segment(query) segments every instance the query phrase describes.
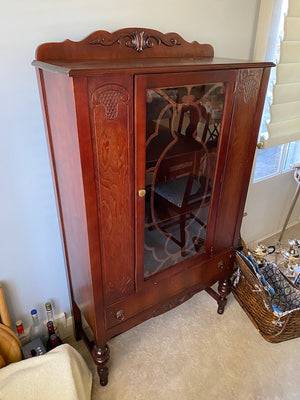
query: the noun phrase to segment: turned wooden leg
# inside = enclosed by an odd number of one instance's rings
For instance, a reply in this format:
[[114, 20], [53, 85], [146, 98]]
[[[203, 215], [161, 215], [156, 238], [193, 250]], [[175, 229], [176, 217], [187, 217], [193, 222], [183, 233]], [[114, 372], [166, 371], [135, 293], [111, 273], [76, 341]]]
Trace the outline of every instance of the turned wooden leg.
[[229, 279], [225, 279], [221, 281], [219, 281], [218, 291], [220, 296], [218, 302], [218, 311], [216, 311], [220, 314], [223, 314], [227, 301], [226, 296], [228, 296], [231, 291], [231, 282]]
[[94, 361], [97, 366], [97, 370], [99, 377], [101, 386], [105, 386], [108, 382], [108, 368], [106, 365], [109, 360], [110, 356], [110, 350], [107, 344], [103, 347], [97, 347], [96, 344], [93, 348], [92, 353]]

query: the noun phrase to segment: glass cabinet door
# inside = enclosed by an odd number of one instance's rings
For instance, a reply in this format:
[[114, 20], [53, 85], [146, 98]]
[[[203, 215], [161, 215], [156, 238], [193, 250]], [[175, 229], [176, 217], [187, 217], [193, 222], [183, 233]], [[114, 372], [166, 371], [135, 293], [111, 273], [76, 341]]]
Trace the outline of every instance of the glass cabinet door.
[[208, 221], [215, 175], [220, 134], [222, 127], [226, 94], [226, 83], [217, 81], [211, 83], [145, 88], [146, 103], [145, 128], [146, 141], [145, 145], [144, 208], [144, 251], [143, 258], [145, 279], [195, 255], [205, 252]]

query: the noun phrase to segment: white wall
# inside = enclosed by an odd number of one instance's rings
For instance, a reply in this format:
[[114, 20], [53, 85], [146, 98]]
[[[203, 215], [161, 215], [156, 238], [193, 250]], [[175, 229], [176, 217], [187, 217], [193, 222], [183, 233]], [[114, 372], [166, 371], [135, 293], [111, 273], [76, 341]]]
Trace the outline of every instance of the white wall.
[[9, 309], [13, 323], [21, 317], [27, 325], [30, 321], [30, 308], [37, 307], [44, 319], [43, 303], [48, 300], [54, 301], [57, 313], [70, 311], [68, 290], [48, 157], [34, 68], [30, 64], [34, 57], [35, 49], [40, 43], [51, 41], [60, 41], [65, 39], [80, 40], [95, 30], [104, 29], [111, 31], [130, 26], [139, 26], [157, 29], [163, 32], [176, 31], [188, 41], [196, 40], [203, 43], [210, 43], [214, 46], [216, 57], [250, 58], [254, 40], [259, 0], [191, 0], [184, 2], [180, 0], [154, 0], [150, 1], [138, 0], [127, 1], [77, 0], [31, 0], [23, 1], [11, 0], [1, 4], [0, 45], [1, 54], [0, 73], [1, 86], [0, 111], [1, 130], [0, 163], [1, 194], [0, 199], [1, 226], [0, 235], [0, 278], [5, 289]]
[[[267, 237], [277, 234], [278, 240], [289, 211], [298, 185], [295, 180], [293, 175], [295, 171], [291, 171], [287, 173], [278, 175], [271, 178], [253, 183], [252, 179], [250, 183], [245, 208], [245, 213], [247, 213], [243, 220], [241, 231], [242, 238], [248, 244], [252, 242], [262, 241]], [[294, 207], [293, 212], [288, 221], [288, 227], [300, 222], [300, 196]], [[286, 235], [282, 238], [286, 239]], [[300, 237], [300, 232], [298, 238]]]

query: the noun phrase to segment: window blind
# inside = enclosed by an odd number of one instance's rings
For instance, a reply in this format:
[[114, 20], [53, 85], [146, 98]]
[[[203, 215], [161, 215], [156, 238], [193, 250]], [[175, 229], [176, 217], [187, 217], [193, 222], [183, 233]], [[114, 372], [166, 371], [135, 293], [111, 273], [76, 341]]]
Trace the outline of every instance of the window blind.
[[267, 125], [269, 137], [264, 143], [264, 148], [272, 147], [290, 142], [295, 141], [300, 139], [300, 0], [289, 0], [289, 6], [287, 16], [285, 17], [284, 38], [281, 43], [280, 50], [280, 58], [276, 72], [276, 82], [273, 88], [273, 101], [270, 107], [270, 121]]

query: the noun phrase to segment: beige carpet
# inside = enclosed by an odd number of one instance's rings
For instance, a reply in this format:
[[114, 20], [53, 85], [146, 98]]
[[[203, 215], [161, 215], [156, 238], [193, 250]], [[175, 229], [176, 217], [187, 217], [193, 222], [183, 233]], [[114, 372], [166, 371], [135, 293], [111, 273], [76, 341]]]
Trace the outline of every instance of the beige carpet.
[[300, 382], [299, 378], [300, 368], [300, 338], [277, 344], [268, 343], [262, 338], [231, 294], [224, 315], [218, 315], [216, 302], [205, 292], [201, 292], [185, 303], [167, 313], [150, 320], [109, 341], [111, 352], [109, 383], [105, 388], [100, 386], [93, 362], [82, 342], [74, 344], [94, 371], [93, 400], [208, 400], [212, 399], [223, 400], [300, 400]]

